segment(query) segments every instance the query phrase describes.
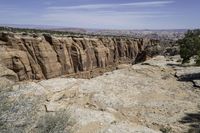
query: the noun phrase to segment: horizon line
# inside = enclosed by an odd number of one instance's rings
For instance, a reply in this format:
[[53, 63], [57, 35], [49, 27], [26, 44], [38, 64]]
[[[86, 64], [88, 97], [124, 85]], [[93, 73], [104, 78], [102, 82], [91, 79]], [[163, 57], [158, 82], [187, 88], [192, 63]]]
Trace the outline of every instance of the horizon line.
[[50, 29], [52, 30], [57, 28], [61, 30], [62, 29], [66, 28], [67, 30], [67, 28], [71, 29], [69, 28], [74, 29], [78, 29], [93, 30], [111, 30], [115, 31], [120, 30], [124, 30], [128, 31], [135, 30], [181, 30], [196, 29], [200, 29], [200, 27], [198, 28], [164, 28], [166, 29], [158, 28], [129, 28], [131, 29], [123, 28], [125, 29], [121, 28], [118, 29], [114, 28], [92, 28], [76, 27], [69, 27], [65, 26], [51, 25], [44, 25], [40, 24], [42, 25], [26, 24], [1, 24], [0, 22], [0, 27], [4, 27], [17, 28], [24, 28], [37, 29], [39, 28]]

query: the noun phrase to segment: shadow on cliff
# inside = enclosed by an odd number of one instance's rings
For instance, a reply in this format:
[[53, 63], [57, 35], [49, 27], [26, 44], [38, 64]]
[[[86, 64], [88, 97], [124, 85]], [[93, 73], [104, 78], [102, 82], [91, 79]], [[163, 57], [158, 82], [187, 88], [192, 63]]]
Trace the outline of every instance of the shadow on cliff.
[[144, 52], [139, 53], [136, 57], [134, 62], [132, 63], [133, 65], [139, 63], [143, 62], [147, 60], [146, 57], [147, 59], [147, 55], [146, 51], [142, 51]]
[[196, 113], [186, 113], [186, 115], [179, 121], [180, 123], [188, 125], [189, 127], [188, 133], [200, 133], [200, 111]]

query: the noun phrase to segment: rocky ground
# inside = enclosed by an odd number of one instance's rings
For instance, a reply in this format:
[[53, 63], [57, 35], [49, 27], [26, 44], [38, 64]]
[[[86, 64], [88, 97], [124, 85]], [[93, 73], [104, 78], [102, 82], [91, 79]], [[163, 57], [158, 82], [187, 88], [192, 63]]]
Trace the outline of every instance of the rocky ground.
[[185, 133], [183, 132], [199, 133], [198, 128], [200, 128], [200, 91], [198, 87], [200, 72], [200, 67], [181, 67], [178, 56], [169, 57], [158, 56], [148, 61], [131, 66], [127, 65], [121, 65], [119, 70], [106, 73], [102, 76], [90, 79], [58, 78], [36, 82], [30, 81], [15, 83], [16, 74], [9, 70], [1, 66], [0, 83], [1, 90], [0, 95], [0, 132], [5, 133], [44, 133], [48, 132], [53, 133], [137, 133]]

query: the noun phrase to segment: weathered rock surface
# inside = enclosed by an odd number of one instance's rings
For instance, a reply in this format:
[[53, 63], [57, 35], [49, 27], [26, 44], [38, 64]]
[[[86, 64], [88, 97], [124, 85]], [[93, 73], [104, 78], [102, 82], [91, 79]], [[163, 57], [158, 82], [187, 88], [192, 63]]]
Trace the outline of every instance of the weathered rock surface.
[[176, 76], [177, 76], [179, 80], [191, 81], [196, 79], [200, 79], [200, 67], [188, 67], [186, 68], [180, 69], [180, 70], [176, 72]]
[[11, 70], [0, 64], [0, 90], [6, 90], [7, 88], [15, 83], [15, 81], [18, 81], [18, 77], [16, 73]]
[[102, 73], [108, 69], [116, 69], [116, 65], [123, 63], [132, 63], [139, 62], [145, 60], [148, 56], [152, 56], [158, 52], [159, 47], [159, 41], [155, 40], [145, 39], [136, 39], [128, 37], [124, 38], [116, 37], [78, 37], [74, 36], [70, 37], [58, 37], [47, 35], [25, 35], [10, 33], [5, 33], [1, 32], [0, 35], [0, 59], [1, 63], [9, 69], [13, 70], [17, 75], [20, 81], [32, 79], [37, 80], [54, 78], [63, 75], [74, 77], [88, 78], [93, 77]]
[[194, 85], [195, 87], [199, 87], [200, 89], [200, 79], [198, 80], [193, 80]]
[[[51, 132], [76, 133], [150, 133], [158, 133], [162, 132], [177, 133], [183, 133], [194, 127], [198, 128], [199, 124], [198, 120], [200, 103], [200, 92], [198, 89], [194, 89], [192, 82], [187, 82], [179, 81], [174, 75], [180, 68], [178, 65], [177, 61], [172, 58], [168, 59], [162, 56], [159, 56], [143, 63], [127, 67], [123, 69], [108, 72], [101, 76], [95, 78], [89, 79], [59, 78], [44, 80], [36, 83], [34, 82], [24, 82], [10, 85], [9, 88], [0, 92], [0, 132], [5, 133]], [[181, 67], [181, 69], [187, 69], [187, 67]]]

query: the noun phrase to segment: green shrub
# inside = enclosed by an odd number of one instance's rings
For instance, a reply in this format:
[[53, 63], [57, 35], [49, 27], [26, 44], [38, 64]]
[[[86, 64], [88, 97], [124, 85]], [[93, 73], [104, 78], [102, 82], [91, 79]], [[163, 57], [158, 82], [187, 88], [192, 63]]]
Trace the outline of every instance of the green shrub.
[[189, 62], [190, 58], [193, 56], [197, 56], [196, 62], [198, 66], [199, 64], [200, 66], [200, 30], [198, 29], [196, 30], [188, 30], [183, 39], [178, 40], [178, 42], [180, 46], [180, 54], [182, 59], [183, 59], [182, 63], [186, 63]]
[[163, 133], [171, 133], [171, 129], [172, 131], [171, 127], [163, 127], [159, 130]]

